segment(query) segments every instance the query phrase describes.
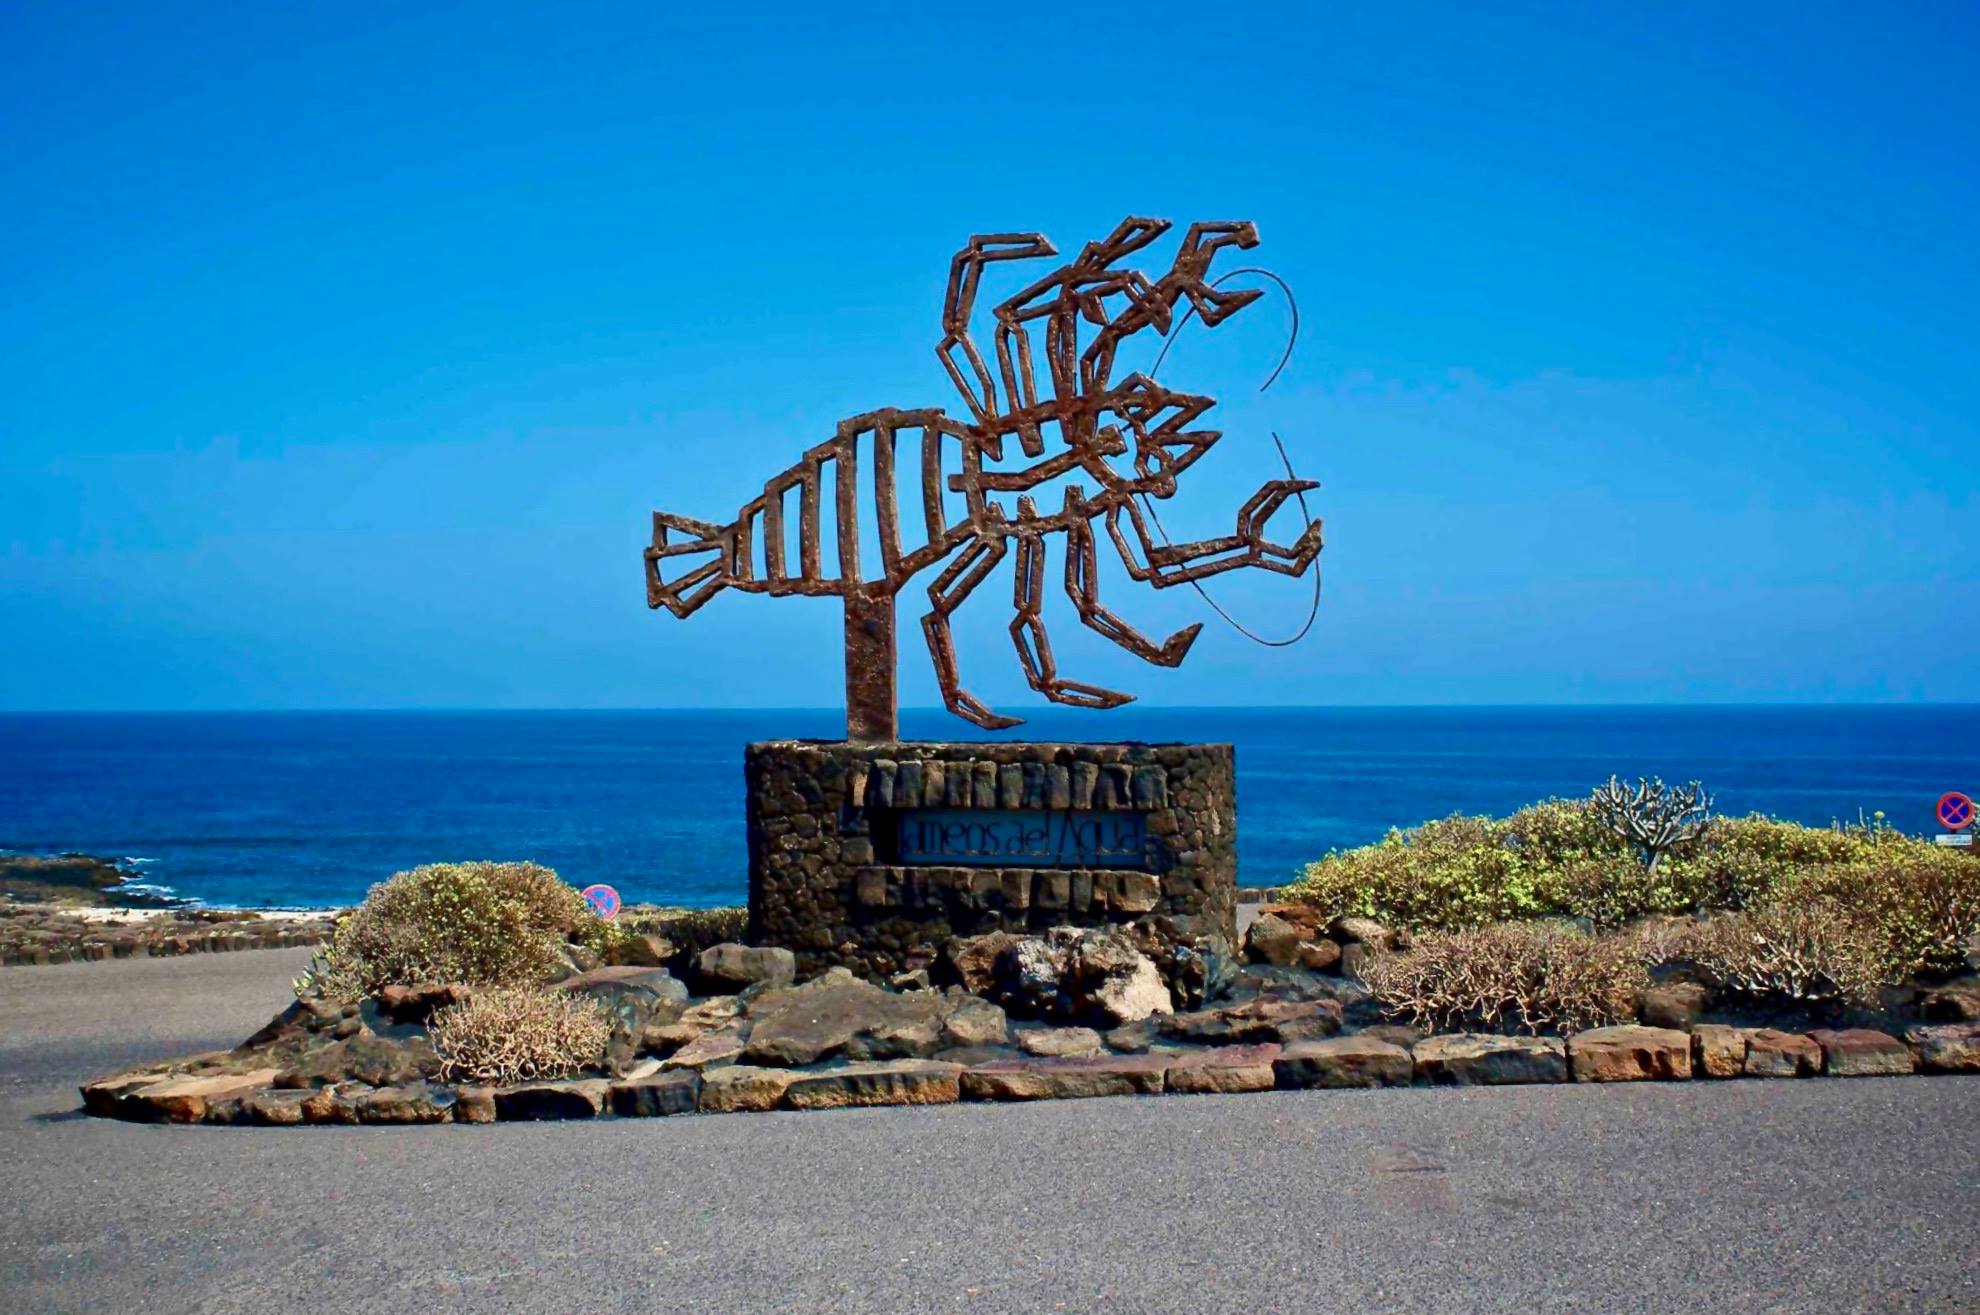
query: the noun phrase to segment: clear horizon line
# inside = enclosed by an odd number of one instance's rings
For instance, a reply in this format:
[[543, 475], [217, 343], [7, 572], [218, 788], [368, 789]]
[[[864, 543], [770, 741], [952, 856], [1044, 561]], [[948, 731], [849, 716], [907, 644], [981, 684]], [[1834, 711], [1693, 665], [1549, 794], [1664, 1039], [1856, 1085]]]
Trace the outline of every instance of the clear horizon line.
[[[1911, 700], [1698, 700], [1653, 702], [1592, 702], [1298, 703], [1136, 704], [1136, 710], [1155, 712], [1541, 710], [1840, 709], [1915, 709], [1919, 711], [1980, 708], [1980, 700], [1915, 701]], [[593, 706], [571, 705], [507, 706], [456, 704], [330, 707], [272, 706], [233, 708], [168, 707], [106, 708], [0, 708], [0, 716], [57, 716], [402, 715], [443, 713], [526, 714], [747, 714], [773, 712], [816, 714], [841, 714], [842, 705], [727, 705], [708, 707], [657, 705]], [[902, 706], [901, 713], [948, 714], [941, 705]], [[1049, 706], [1032, 710], [1033, 714], [1056, 715], [1060, 710]]]

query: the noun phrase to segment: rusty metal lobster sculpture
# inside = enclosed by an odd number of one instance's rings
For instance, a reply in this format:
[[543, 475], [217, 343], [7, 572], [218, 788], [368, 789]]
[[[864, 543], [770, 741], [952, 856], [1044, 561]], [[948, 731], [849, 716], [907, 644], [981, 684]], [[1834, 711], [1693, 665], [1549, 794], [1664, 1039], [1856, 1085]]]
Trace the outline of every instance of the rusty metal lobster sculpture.
[[[1049, 536], [1064, 540], [1064, 586], [1083, 624], [1151, 664], [1179, 666], [1202, 627], [1194, 623], [1157, 643], [1101, 604], [1097, 589], [1096, 524], [1101, 522], [1131, 577], [1161, 589], [1249, 566], [1297, 577], [1313, 566], [1322, 547], [1320, 521], [1310, 521], [1290, 546], [1268, 541], [1265, 525], [1286, 502], [1317, 484], [1293, 478], [1268, 481], [1241, 508], [1231, 535], [1177, 545], [1151, 534], [1147, 500], [1172, 497], [1179, 476], [1219, 441], [1220, 432], [1187, 428], [1214, 406], [1214, 398], [1169, 390], [1143, 372], [1110, 379], [1122, 342], [1145, 330], [1167, 335], [1183, 301], [1210, 327], [1264, 295], [1261, 289], [1220, 289], [1207, 276], [1218, 251], [1257, 245], [1250, 222], [1194, 224], [1167, 271], [1155, 279], [1116, 264], [1168, 231], [1168, 221], [1129, 217], [1107, 237], [994, 308], [996, 377], [968, 333], [982, 271], [992, 262], [1057, 256], [1057, 249], [1040, 233], [976, 235], [952, 260], [938, 355], [971, 412], [966, 422], [937, 409], [881, 409], [841, 421], [833, 438], [812, 448], [723, 525], [657, 511], [645, 559], [648, 604], [686, 618], [720, 591], [839, 597], [845, 606], [848, 739], [897, 739], [895, 598], [919, 572], [943, 564], [926, 589], [929, 610], [920, 618], [947, 708], [980, 728], [1001, 729], [1021, 721], [991, 710], [963, 688], [949, 618], [1006, 556], [1015, 551], [1013, 640], [1030, 686], [1055, 703], [1094, 708], [1118, 707], [1133, 696], [1061, 677], [1041, 618]], [[897, 461], [919, 461], [922, 524], [905, 526], [896, 495]], [[1067, 483], [1059, 509], [1041, 513], [1029, 491], [1078, 471], [1093, 479], [1095, 492]], [[879, 561], [861, 561], [862, 475], [869, 479]], [[830, 467], [837, 560], [821, 554], [822, 503]], [[1042, 320], [1049, 393], [1040, 396], [1030, 332]], [[794, 494], [798, 527], [796, 564], [787, 559], [787, 519]], [[661, 568], [671, 558], [708, 556], [670, 581]], [[1000, 464], [1013, 437], [1027, 463], [986, 470], [985, 459]], [[920, 440], [905, 456], [896, 449], [904, 433]], [[1096, 327], [1081, 350], [1080, 322]], [[1016, 493], [1015, 516], [997, 499]]]

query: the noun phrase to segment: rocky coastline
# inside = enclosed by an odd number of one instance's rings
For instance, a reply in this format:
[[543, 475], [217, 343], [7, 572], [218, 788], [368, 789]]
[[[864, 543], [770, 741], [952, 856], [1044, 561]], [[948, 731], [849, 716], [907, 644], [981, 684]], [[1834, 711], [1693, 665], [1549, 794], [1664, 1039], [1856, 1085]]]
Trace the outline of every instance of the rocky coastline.
[[0, 900], [13, 903], [74, 908], [166, 908], [184, 904], [135, 880], [138, 874], [136, 864], [77, 852], [48, 856], [0, 852]]
[[134, 864], [75, 852], [51, 856], [0, 854], [0, 966], [28, 966], [317, 945], [327, 938], [341, 910], [230, 910], [205, 908], [141, 883]]

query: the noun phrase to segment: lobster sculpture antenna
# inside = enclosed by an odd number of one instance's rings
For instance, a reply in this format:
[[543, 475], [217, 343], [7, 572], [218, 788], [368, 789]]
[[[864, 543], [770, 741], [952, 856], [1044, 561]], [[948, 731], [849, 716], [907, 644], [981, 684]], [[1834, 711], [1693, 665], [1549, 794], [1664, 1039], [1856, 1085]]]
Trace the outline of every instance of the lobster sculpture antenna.
[[[1111, 379], [1120, 344], [1139, 332], [1169, 333], [1181, 302], [1212, 328], [1263, 295], [1260, 289], [1221, 289], [1208, 275], [1219, 250], [1256, 246], [1257, 230], [1249, 221], [1192, 224], [1168, 270], [1154, 279], [1117, 263], [1167, 232], [1169, 221], [1133, 218], [993, 309], [995, 374], [969, 333], [982, 270], [992, 262], [1055, 257], [1058, 249], [1039, 233], [975, 235], [952, 261], [937, 353], [970, 412], [966, 420], [936, 409], [879, 409], [841, 421], [834, 437], [812, 448], [723, 524], [656, 511], [645, 563], [648, 604], [684, 619], [721, 591], [838, 597], [844, 604], [848, 740], [897, 739], [895, 599], [917, 575], [935, 567], [921, 623], [947, 709], [985, 730], [1017, 726], [963, 688], [950, 617], [1007, 556], [1014, 554], [1013, 641], [1030, 686], [1052, 702], [1095, 709], [1120, 706], [1133, 696], [1061, 676], [1041, 617], [1050, 540], [1062, 543], [1063, 583], [1082, 623], [1143, 660], [1166, 668], [1180, 665], [1202, 627], [1194, 623], [1157, 643], [1107, 608], [1098, 596], [1097, 528], [1101, 523], [1132, 579], [1163, 589], [1249, 566], [1297, 577], [1314, 567], [1322, 545], [1320, 521], [1309, 521], [1290, 546], [1265, 539], [1266, 524], [1287, 501], [1318, 485], [1291, 477], [1266, 482], [1240, 509], [1230, 535], [1180, 544], [1167, 542], [1147, 500], [1173, 497], [1179, 477], [1220, 439], [1219, 431], [1188, 428], [1214, 406], [1214, 398], [1171, 391], [1143, 372]], [[1091, 478], [1095, 489], [1067, 482], [1060, 508], [1040, 510], [1031, 490], [1075, 473]], [[903, 510], [896, 497], [897, 468], [917, 461], [922, 506]], [[862, 517], [871, 514], [878, 561], [862, 559]], [[820, 544], [828, 478], [837, 543]], [[1041, 394], [1032, 332], [1041, 320], [1047, 385]], [[787, 518], [797, 516], [797, 561], [787, 557]], [[670, 579], [664, 568], [676, 558], [701, 558]], [[1094, 327], [1082, 349], [1081, 322]]]

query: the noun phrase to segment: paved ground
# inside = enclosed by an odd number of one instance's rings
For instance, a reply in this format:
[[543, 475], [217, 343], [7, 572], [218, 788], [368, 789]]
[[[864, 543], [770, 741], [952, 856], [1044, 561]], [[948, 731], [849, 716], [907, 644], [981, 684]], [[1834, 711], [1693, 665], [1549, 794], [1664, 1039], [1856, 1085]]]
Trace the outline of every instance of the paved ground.
[[1980, 1079], [1923, 1079], [1188, 1097], [529, 1126], [275, 1130], [142, 1127], [75, 1116], [77, 1080], [139, 1060], [233, 1043], [277, 1009], [304, 951], [0, 970], [0, 1312], [408, 1312], [1040, 1311], [1221, 1312], [1980, 1311]]

